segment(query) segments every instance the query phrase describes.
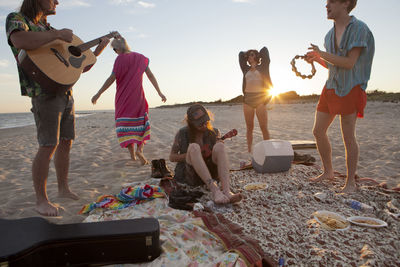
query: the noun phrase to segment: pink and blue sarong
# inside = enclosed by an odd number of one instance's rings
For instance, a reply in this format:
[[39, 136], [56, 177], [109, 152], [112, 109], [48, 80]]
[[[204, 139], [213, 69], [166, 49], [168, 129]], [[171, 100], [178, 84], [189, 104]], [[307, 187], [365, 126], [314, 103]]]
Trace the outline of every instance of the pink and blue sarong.
[[150, 139], [150, 124], [148, 116], [148, 104], [144, 94], [142, 83], [143, 79], [143, 75], [149, 63], [148, 58], [135, 52], [124, 54], [120, 54], [116, 59], [114, 63], [113, 72], [116, 78], [117, 87], [115, 99], [115, 117], [117, 137], [121, 147], [126, 147], [131, 144], [137, 144], [139, 145]]
[[80, 214], [84, 214], [88, 213], [93, 210], [98, 208], [116, 210], [123, 209], [132, 206], [140, 204], [144, 202], [150, 201], [156, 198], [162, 198], [166, 196], [162, 188], [158, 186], [152, 186], [146, 184], [145, 186], [127, 187], [122, 189], [119, 194], [115, 195], [105, 195], [101, 196], [94, 202], [83, 206], [79, 213]]

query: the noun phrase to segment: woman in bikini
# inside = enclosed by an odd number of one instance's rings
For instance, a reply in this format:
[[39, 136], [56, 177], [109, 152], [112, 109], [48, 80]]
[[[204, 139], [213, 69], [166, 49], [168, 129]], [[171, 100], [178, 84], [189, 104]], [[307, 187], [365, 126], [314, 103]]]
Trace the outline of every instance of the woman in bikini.
[[268, 49], [264, 46], [259, 52], [256, 50], [249, 50], [246, 52], [239, 52], [239, 61], [241, 69], [243, 73], [243, 81], [242, 88], [244, 97], [243, 100], [243, 108], [247, 131], [246, 135], [247, 139], [248, 152], [251, 153], [252, 149], [254, 122], [254, 117], [256, 113], [263, 136], [263, 140], [268, 140], [270, 138], [267, 121], [268, 121], [266, 104], [270, 101], [271, 97], [269, 94], [269, 90], [272, 86], [269, 70], [270, 59]]

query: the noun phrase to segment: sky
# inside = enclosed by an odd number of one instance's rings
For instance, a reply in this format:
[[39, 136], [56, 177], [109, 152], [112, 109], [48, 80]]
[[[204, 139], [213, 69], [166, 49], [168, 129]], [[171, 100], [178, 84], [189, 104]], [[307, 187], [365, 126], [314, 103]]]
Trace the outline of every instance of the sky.
[[[292, 72], [290, 62], [294, 56], [305, 54], [311, 42], [323, 49], [324, 36], [334, 24], [327, 18], [324, 0], [281, 0], [277, 1], [263, 0], [59, 0], [56, 15], [47, 17], [50, 24], [57, 29], [68, 28], [73, 30], [74, 34], [86, 42], [107, 34], [112, 31], [117, 31], [126, 38], [131, 50], [142, 54], [150, 59], [150, 67], [167, 99], [166, 104], [173, 104], [200, 101], [228, 100], [242, 94], [242, 75], [238, 62], [238, 52], [250, 49], [261, 49], [264, 45], [268, 48], [271, 60], [270, 70], [275, 92], [296, 91], [299, 95], [320, 94], [328, 74], [326, 70], [318, 65], [316, 75], [311, 79], [301, 79]], [[367, 90], [380, 90], [390, 92], [400, 92], [400, 75], [398, 69], [400, 58], [398, 51], [400, 35], [395, 33], [400, 25], [400, 0], [360, 0], [351, 14], [366, 23], [374, 34], [376, 48], [371, 77]], [[0, 113], [29, 112], [31, 107], [30, 97], [20, 96], [17, 68], [6, 38], [5, 21], [8, 13], [18, 10], [22, 0], [0, 0], [0, 33], [2, 37], [0, 44]], [[110, 75], [116, 55], [109, 45], [98, 58], [97, 62], [89, 72], [83, 73], [74, 86], [75, 107], [77, 111], [106, 110], [114, 110], [115, 83], [104, 93], [94, 106], [90, 100]], [[144, 76], [144, 91], [150, 107], [164, 105], [146, 76]], [[309, 74], [312, 67], [299, 59], [297, 66], [302, 73]]]

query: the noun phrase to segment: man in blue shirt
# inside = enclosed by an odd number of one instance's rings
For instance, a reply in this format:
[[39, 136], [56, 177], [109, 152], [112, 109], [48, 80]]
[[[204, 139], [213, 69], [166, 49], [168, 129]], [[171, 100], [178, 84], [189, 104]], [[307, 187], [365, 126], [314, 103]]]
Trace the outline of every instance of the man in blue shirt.
[[333, 179], [334, 175], [331, 146], [327, 135], [327, 131], [336, 115], [340, 115], [342, 134], [346, 150], [347, 177], [345, 186], [341, 188], [343, 192], [351, 192], [357, 190], [355, 178], [359, 154], [359, 147], [356, 139], [355, 130], [357, 117], [362, 118], [366, 102], [366, 90], [368, 81], [370, 77], [372, 63], [375, 49], [373, 36], [367, 25], [349, 14], [356, 5], [357, 0], [326, 0], [327, 18], [334, 20], [334, 26], [326, 35], [324, 44], [326, 52], [322, 51], [315, 45], [311, 43], [310, 51], [307, 55], [307, 62], [316, 61], [329, 70], [329, 75], [321, 95], [317, 108], [313, 132], [316, 139], [318, 149], [323, 165], [324, 173], [310, 180], [316, 182], [326, 179]]

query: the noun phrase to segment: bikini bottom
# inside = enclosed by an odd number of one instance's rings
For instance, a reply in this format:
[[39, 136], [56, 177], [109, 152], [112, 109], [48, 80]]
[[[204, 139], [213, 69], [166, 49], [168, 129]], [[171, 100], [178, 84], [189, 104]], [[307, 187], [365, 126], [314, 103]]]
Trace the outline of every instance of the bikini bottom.
[[258, 106], [262, 104], [264, 105], [268, 103], [271, 99], [271, 96], [266, 92], [253, 92], [255, 93], [249, 92], [245, 92], [244, 95], [243, 102], [253, 108], [257, 108]]

